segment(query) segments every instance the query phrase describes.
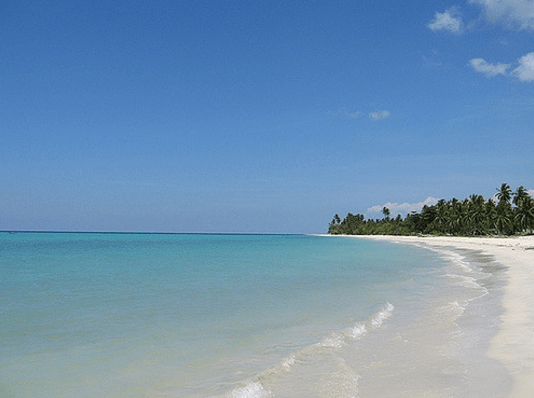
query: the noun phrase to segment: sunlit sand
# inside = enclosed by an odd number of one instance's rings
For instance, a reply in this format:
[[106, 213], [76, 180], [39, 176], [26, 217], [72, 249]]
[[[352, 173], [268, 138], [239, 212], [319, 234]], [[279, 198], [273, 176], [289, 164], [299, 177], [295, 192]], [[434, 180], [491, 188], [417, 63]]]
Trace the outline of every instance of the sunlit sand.
[[502, 323], [499, 333], [493, 338], [487, 355], [500, 361], [505, 365], [513, 379], [513, 389], [510, 396], [515, 397], [532, 397], [534, 390], [534, 236], [514, 237], [436, 237], [390, 236], [354, 236], [360, 238], [402, 243], [422, 243], [432, 246], [446, 247], [447, 246], [462, 249], [476, 250], [493, 256], [496, 261], [507, 267], [507, 284], [503, 301], [505, 312], [501, 317]]

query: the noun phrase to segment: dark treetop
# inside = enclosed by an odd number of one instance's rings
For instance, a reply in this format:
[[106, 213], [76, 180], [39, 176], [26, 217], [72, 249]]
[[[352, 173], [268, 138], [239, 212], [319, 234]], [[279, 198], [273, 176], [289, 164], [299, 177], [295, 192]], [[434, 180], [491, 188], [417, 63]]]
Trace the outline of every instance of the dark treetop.
[[483, 196], [474, 194], [463, 200], [454, 198], [448, 201], [441, 199], [436, 205], [424, 206], [420, 213], [412, 212], [403, 219], [400, 214], [394, 218], [390, 218], [390, 210], [385, 206], [382, 211], [384, 217], [380, 219], [367, 219], [361, 214], [354, 215], [349, 213], [343, 220], [336, 214], [329, 225], [328, 233], [333, 234], [364, 235], [402, 235], [425, 234], [467, 236], [501, 234], [505, 235], [520, 234], [528, 234], [534, 232], [534, 200], [522, 185], [513, 193], [508, 184], [503, 183], [495, 195], [496, 200], [492, 199], [485, 200]]

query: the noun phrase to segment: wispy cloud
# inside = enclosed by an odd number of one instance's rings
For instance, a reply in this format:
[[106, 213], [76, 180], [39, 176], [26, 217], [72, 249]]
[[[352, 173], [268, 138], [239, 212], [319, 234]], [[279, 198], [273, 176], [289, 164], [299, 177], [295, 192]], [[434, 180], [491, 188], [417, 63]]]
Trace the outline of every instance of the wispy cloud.
[[509, 64], [502, 64], [504, 63], [493, 64], [488, 62], [482, 58], [474, 58], [469, 61], [470, 66], [477, 72], [485, 74], [488, 77], [494, 77], [498, 75], [507, 75], [508, 69], [512, 66]]
[[426, 204], [427, 206], [434, 205], [438, 203], [438, 199], [428, 196], [424, 201], [416, 203], [401, 203], [403, 204], [389, 202], [385, 204], [381, 205], [377, 205], [369, 208], [367, 210], [368, 213], [380, 213], [385, 206], [390, 210], [391, 214], [405, 214], [409, 213], [413, 211], [421, 211]]
[[457, 8], [456, 7], [452, 7], [442, 13], [440, 12], [436, 12], [434, 18], [427, 26], [430, 30], [437, 31], [443, 30], [458, 34], [463, 31], [463, 25], [462, 19]]
[[376, 121], [384, 119], [390, 117], [391, 115], [390, 111], [386, 110], [379, 110], [381, 111], [376, 111], [370, 112], [368, 116], [374, 121]]
[[488, 62], [482, 58], [474, 58], [469, 61], [469, 65], [477, 72], [482, 73], [488, 77], [493, 77], [499, 75], [513, 77], [523, 82], [534, 82], [534, 51], [519, 58], [517, 62], [517, 66], [510, 71], [512, 64], [498, 63], [494, 64]]
[[344, 107], [336, 111], [329, 112], [330, 115], [336, 116], [340, 116], [344, 117], [348, 119], [354, 119], [365, 116], [367, 115], [371, 120], [376, 121], [381, 120], [387, 118], [391, 116], [391, 112], [387, 110], [374, 111], [367, 114], [363, 112], [359, 111], [352, 111]]
[[524, 30], [534, 30], [534, 2], [531, 0], [469, 0], [470, 3], [474, 4], [478, 4], [482, 6], [484, 15], [490, 23], [499, 23], [509, 28]]

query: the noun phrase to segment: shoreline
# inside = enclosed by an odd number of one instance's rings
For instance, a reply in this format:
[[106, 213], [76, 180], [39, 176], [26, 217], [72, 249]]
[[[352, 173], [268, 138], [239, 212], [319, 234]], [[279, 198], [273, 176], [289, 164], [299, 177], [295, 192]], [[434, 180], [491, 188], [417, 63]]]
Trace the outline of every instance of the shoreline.
[[534, 236], [510, 237], [441, 237], [427, 236], [423, 237], [409, 236], [358, 235], [326, 235], [330, 236], [339, 236], [407, 244], [414, 243], [422, 243], [429, 246], [448, 247], [478, 251], [493, 256], [495, 261], [506, 267], [506, 283], [502, 304], [504, 308], [498, 333], [491, 340], [487, 355], [503, 364], [511, 376], [513, 384], [510, 396], [515, 398], [520, 397], [531, 397], [534, 392]]

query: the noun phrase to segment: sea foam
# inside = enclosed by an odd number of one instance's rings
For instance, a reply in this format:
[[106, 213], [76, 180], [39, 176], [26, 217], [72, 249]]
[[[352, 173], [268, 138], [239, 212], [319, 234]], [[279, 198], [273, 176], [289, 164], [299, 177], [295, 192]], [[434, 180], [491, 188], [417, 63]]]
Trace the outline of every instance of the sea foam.
[[260, 382], [256, 381], [250, 383], [244, 387], [236, 389], [232, 393], [232, 398], [267, 398], [272, 396], [271, 391], [265, 390]]
[[376, 328], [382, 326], [385, 320], [392, 316], [393, 310], [394, 310], [394, 306], [390, 303], [388, 302], [384, 308], [376, 314], [371, 317], [370, 321], [372, 326]]

